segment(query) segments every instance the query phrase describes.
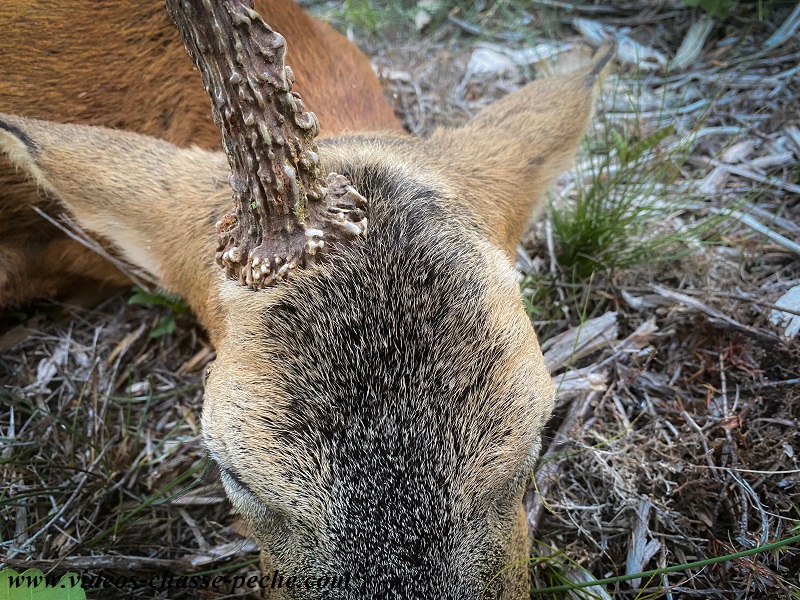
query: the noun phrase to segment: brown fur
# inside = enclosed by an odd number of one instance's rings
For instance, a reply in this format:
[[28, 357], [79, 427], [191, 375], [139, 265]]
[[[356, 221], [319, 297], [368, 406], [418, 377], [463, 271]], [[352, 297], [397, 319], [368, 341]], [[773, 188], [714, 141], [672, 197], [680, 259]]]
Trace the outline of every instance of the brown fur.
[[[210, 102], [161, 0], [92, 2], [72, 0], [52, 0], [37, 4], [25, 0], [3, 0], [0, 4], [0, 112], [60, 122], [111, 127], [150, 135], [180, 146], [196, 145], [208, 149], [220, 147], [220, 134], [211, 120]], [[326, 136], [363, 129], [399, 131], [400, 126], [383, 97], [368, 60], [355, 46], [326, 24], [311, 18], [294, 3], [286, 0], [256, 0], [256, 9], [288, 40], [288, 60], [298, 77], [294, 89], [300, 93], [307, 105], [314, 106]], [[126, 284], [128, 280], [116, 268], [65, 235], [31, 211], [14, 208], [36, 204], [47, 210], [54, 204], [46, 198], [38, 200], [37, 189], [0, 156], [0, 255], [4, 267], [0, 275], [0, 310], [41, 297], [79, 295], [85, 289]]]
[[[292, 280], [255, 293], [223, 278], [213, 262], [213, 223], [228, 203], [227, 166], [221, 153], [179, 147], [147, 136], [96, 127], [61, 125], [0, 114], [0, 149], [56, 203], [128, 260], [157, 277], [164, 287], [185, 297], [211, 335], [218, 356], [206, 385], [203, 426], [208, 452], [219, 465], [231, 501], [246, 518], [263, 550], [263, 568], [299, 575], [352, 573], [352, 589], [334, 593], [340, 598], [527, 598], [527, 537], [521, 499], [553, 401], [553, 388], [534, 334], [523, 309], [514, 276], [512, 252], [529, 215], [554, 176], [567, 165], [590, 116], [595, 76], [607, 53], [585, 70], [532, 84], [492, 106], [463, 128], [435, 132], [427, 141], [394, 134], [367, 134], [327, 140], [319, 148], [325, 168], [346, 175], [369, 201], [369, 236], [332, 254], [329, 262], [301, 272]], [[0, 211], [22, 214], [30, 197], [0, 196]], [[319, 590], [283, 588], [274, 598], [320, 598]]]

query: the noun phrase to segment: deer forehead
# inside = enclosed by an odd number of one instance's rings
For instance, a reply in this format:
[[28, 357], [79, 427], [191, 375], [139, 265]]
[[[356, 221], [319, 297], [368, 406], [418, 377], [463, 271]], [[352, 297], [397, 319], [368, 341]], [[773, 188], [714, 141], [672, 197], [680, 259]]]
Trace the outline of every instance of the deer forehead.
[[406, 186], [401, 197], [386, 198], [378, 188], [392, 185], [372, 178], [369, 235], [365, 241], [337, 253], [326, 266], [304, 273], [291, 283], [257, 294], [229, 286], [225, 303], [229, 307], [228, 336], [218, 347], [218, 358], [208, 382], [204, 410], [204, 429], [211, 455], [248, 484], [262, 502], [301, 512], [309, 519], [330, 518], [331, 495], [363, 488], [368, 477], [372, 487], [410, 486], [416, 488], [422, 501], [434, 501], [426, 496], [433, 487], [449, 487], [467, 501], [498, 490], [513, 480], [530, 451], [552, 406], [552, 388], [534, 335], [523, 311], [511, 266], [499, 252], [463, 227], [466, 218], [440, 202], [434, 191]]

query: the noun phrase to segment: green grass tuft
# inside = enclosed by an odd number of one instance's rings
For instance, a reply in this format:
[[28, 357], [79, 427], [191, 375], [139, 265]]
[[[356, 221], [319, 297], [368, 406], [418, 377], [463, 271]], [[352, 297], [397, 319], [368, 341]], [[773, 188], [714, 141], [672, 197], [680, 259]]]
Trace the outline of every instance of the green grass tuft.
[[598, 124], [585, 139], [584, 168], [577, 171], [573, 200], [549, 205], [549, 215], [552, 223], [558, 263], [578, 281], [583, 281], [596, 272], [642, 264], [677, 260], [718, 239], [717, 231], [726, 218], [722, 216], [713, 216], [673, 231], [664, 227], [670, 218], [695, 206], [699, 200], [691, 193], [673, 185], [686, 160], [690, 144], [672, 142], [675, 132], [671, 124], [656, 124], [654, 131], [644, 131], [638, 119], [632, 123]]

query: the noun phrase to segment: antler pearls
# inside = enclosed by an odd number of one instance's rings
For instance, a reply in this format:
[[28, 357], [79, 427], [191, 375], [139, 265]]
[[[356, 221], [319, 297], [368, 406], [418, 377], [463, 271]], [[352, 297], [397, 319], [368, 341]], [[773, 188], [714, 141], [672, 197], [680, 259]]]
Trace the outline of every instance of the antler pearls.
[[223, 266], [228, 277], [237, 278], [241, 284], [257, 289], [265, 287], [277, 281], [288, 278], [296, 267], [303, 268], [320, 261], [330, 249], [331, 245], [366, 236], [368, 223], [366, 215], [367, 200], [357, 192], [346, 178], [336, 173], [329, 173], [326, 179], [326, 187], [322, 189], [324, 209], [311, 208], [317, 218], [299, 224], [298, 228], [285, 231], [286, 235], [294, 239], [302, 239], [303, 243], [296, 246], [300, 250], [276, 252], [276, 240], [268, 239], [246, 252], [237, 244], [237, 233], [241, 228], [236, 209], [219, 220], [216, 225], [221, 244], [216, 254], [217, 262]]
[[269, 27], [253, 9], [252, 0], [167, 0], [167, 7], [180, 32], [188, 51], [201, 73], [206, 91], [211, 99], [214, 119], [223, 136], [223, 144], [231, 169], [230, 181], [236, 207], [217, 222], [219, 244], [216, 256], [228, 276], [245, 285], [258, 289], [289, 276], [293, 270], [321, 260], [333, 245], [367, 235], [366, 201], [343, 176], [332, 173], [326, 176], [321, 166], [314, 139], [319, 134], [319, 123], [314, 113], [306, 111], [300, 96], [291, 90], [295, 75], [285, 63], [286, 44], [284, 38]]

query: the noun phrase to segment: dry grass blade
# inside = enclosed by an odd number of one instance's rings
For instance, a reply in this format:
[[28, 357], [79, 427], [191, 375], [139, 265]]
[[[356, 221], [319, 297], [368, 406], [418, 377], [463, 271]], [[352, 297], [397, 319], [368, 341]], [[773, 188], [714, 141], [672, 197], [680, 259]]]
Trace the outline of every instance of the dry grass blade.
[[742, 223], [748, 226], [757, 232], [765, 236], [775, 243], [789, 251], [800, 256], [800, 244], [792, 241], [767, 227], [749, 215], [734, 210], [726, 212], [719, 209], [712, 209], [716, 214], [727, 214], [731, 217], [738, 220]]
[[792, 38], [800, 27], [800, 5], [794, 7], [792, 12], [783, 23], [764, 43], [764, 47], [768, 49], [776, 48]]
[[700, 19], [691, 26], [685, 36], [674, 58], [670, 64], [673, 69], [681, 69], [692, 65], [700, 56], [706, 41], [714, 26], [714, 20], [708, 15], [703, 15]]
[[145, 288], [156, 285], [156, 280], [151, 274], [139, 269], [110, 253], [104, 248], [67, 215], [60, 215], [61, 223], [37, 207], [32, 207], [35, 212], [63, 232], [70, 238], [80, 243], [113, 264], [136, 285]]
[[698, 300], [682, 293], [659, 286], [655, 285], [651, 287], [654, 292], [663, 297], [674, 300], [689, 307], [704, 313], [710, 318], [710, 322], [720, 325], [734, 328], [753, 337], [763, 343], [769, 344], [779, 342], [779, 338], [774, 334], [743, 324]]

